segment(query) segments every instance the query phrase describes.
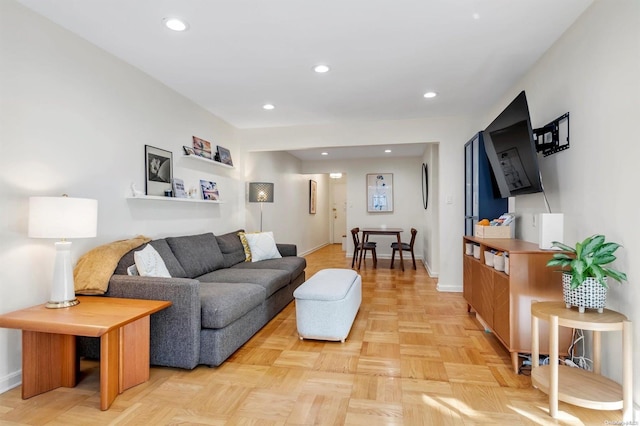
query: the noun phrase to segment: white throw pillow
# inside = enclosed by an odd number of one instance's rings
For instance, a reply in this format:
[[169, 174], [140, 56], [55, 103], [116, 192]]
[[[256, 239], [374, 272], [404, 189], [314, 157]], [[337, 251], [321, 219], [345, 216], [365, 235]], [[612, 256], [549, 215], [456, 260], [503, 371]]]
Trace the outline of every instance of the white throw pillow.
[[140, 276], [161, 277], [171, 277], [162, 258], [156, 250], [150, 245], [148, 245], [142, 250], [134, 252], [134, 258], [136, 267]]
[[263, 260], [278, 258], [282, 257], [277, 248], [272, 232], [264, 232], [260, 233], [245, 233], [245, 236], [250, 248], [251, 254], [251, 261], [255, 262]]

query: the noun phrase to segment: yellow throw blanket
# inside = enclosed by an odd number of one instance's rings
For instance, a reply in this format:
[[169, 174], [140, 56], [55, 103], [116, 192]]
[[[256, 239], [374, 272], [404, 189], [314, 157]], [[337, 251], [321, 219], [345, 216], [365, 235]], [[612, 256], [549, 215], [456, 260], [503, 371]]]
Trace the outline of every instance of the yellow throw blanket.
[[75, 290], [76, 294], [93, 295], [104, 294], [108, 288], [109, 281], [114, 272], [121, 257], [129, 251], [152, 240], [146, 236], [139, 235], [134, 238], [126, 240], [120, 240], [97, 247], [84, 254], [78, 261], [74, 271], [74, 280]]

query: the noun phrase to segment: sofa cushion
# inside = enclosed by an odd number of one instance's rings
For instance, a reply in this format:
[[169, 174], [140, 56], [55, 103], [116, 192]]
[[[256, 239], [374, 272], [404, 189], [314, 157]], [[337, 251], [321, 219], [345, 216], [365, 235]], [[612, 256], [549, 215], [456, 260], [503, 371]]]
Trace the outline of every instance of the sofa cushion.
[[260, 304], [265, 300], [265, 289], [258, 285], [247, 283], [205, 283], [201, 282], [200, 287], [201, 313], [201, 323], [203, 328], [207, 328], [218, 329], [223, 328], [244, 315]]
[[134, 259], [137, 272], [140, 276], [159, 277], [171, 278], [170, 274], [162, 258], [152, 245], [146, 245], [144, 249], [140, 250], [134, 252]]
[[257, 262], [262, 260], [280, 258], [282, 257], [277, 248], [273, 234], [273, 232], [246, 233], [244, 234], [250, 249], [251, 255], [251, 262]]
[[187, 277], [192, 278], [208, 273], [220, 268], [224, 267], [224, 258], [213, 233], [208, 233], [204, 234], [176, 237], [169, 237], [166, 239], [169, 246], [177, 259], [186, 272]]
[[[186, 278], [187, 274], [176, 258], [168, 244], [166, 239], [161, 239], [157, 240], [153, 240], [147, 244], [153, 246], [160, 255], [164, 262], [171, 277], [180, 278]], [[130, 266], [135, 264], [134, 256], [134, 252], [144, 249], [147, 245], [143, 245], [126, 253], [120, 260], [115, 270], [114, 274], [121, 275], [127, 275], [127, 268]]]
[[287, 286], [290, 281], [290, 274], [286, 270], [266, 269], [241, 269], [228, 268], [217, 270], [199, 277], [198, 280], [202, 282], [225, 283], [249, 283], [258, 285], [264, 288], [266, 292], [266, 297], [269, 297], [283, 287]]
[[301, 257], [282, 257], [284, 258], [265, 260], [257, 262], [242, 262], [231, 267], [231, 269], [273, 269], [287, 271], [290, 275], [289, 279], [292, 281], [302, 273], [306, 266], [306, 259]]
[[239, 230], [234, 232], [218, 236], [215, 236], [224, 258], [224, 267], [227, 268], [241, 262], [244, 262], [246, 257], [243, 245], [239, 236], [238, 233], [244, 230]]

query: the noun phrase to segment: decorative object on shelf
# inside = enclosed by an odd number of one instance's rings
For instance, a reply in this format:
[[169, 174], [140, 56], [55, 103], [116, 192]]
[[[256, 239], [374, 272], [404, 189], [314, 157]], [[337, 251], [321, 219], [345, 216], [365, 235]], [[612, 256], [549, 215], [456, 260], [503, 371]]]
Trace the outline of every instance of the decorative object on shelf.
[[566, 307], [578, 306], [580, 314], [584, 312], [585, 308], [596, 309], [602, 314], [606, 301], [606, 292], [608, 287], [607, 276], [621, 283], [627, 280], [626, 274], [606, 266], [617, 259], [613, 254], [622, 245], [612, 242], [605, 242], [605, 235], [593, 235], [578, 243], [573, 247], [554, 241], [552, 246], [570, 253], [555, 253], [552, 260], [547, 262], [547, 267], [559, 266], [563, 274], [563, 290]]
[[428, 201], [429, 189], [428, 187], [429, 183], [428, 170], [428, 166], [426, 163], [422, 163], [422, 192], [423, 204], [425, 211], [428, 207]]
[[157, 148], [149, 145], [145, 145], [145, 155], [146, 195], [154, 195], [163, 196], [166, 190], [171, 190], [171, 180], [173, 176], [172, 152]]
[[375, 173], [373, 174], [367, 174], [367, 212], [372, 212], [376, 213], [381, 212], [393, 212], [393, 174], [389, 173]]
[[263, 205], [265, 202], [270, 203], [274, 203], [274, 184], [265, 182], [249, 182], [249, 202], [255, 203], [256, 202], [260, 203], [260, 232], [262, 232], [263, 216]]
[[219, 201], [219, 191], [216, 182], [208, 181], [204, 180], [200, 180], [200, 184], [202, 195], [202, 200], [208, 200]]
[[132, 181], [131, 186], [131, 195], [134, 197], [138, 197], [143, 196], [145, 195], [143, 191], [137, 189], [137, 186]]
[[312, 214], [316, 214], [317, 200], [317, 182], [313, 180], [309, 180], [309, 213]]
[[219, 146], [217, 146], [217, 153], [218, 157], [219, 157], [217, 161], [230, 166], [233, 166], [231, 155], [229, 150], [223, 147]]
[[183, 146], [184, 151], [186, 155], [196, 155], [195, 151], [193, 147], [185, 146]]
[[97, 200], [81, 198], [70, 198], [66, 194], [60, 197], [29, 197], [29, 211], [28, 236], [34, 238], [58, 238], [62, 240], [55, 243], [56, 255], [54, 266], [54, 272], [50, 300], [45, 306], [49, 308], [62, 308], [74, 306], [79, 303], [75, 296], [73, 269], [71, 263], [71, 242], [65, 239], [70, 238], [89, 238], [97, 236], [97, 212], [98, 204]]
[[198, 189], [194, 186], [191, 186], [187, 192], [187, 195], [189, 199], [194, 199], [198, 198]]
[[187, 193], [186, 193], [183, 180], [178, 178], [173, 178], [172, 180], [173, 196], [177, 198], [187, 198]]
[[195, 155], [210, 159], [213, 159], [211, 148], [211, 143], [195, 136], [193, 136], [193, 147]]

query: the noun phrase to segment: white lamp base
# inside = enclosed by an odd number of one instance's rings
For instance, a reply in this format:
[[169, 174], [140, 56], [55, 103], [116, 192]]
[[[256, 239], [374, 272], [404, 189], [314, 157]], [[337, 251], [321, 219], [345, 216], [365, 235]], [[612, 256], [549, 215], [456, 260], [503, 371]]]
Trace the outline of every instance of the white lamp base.
[[45, 305], [46, 308], [64, 308], [74, 306], [80, 303], [75, 296], [75, 292], [73, 276], [73, 271], [71, 263], [71, 255], [70, 250], [72, 242], [66, 241], [55, 242], [56, 256], [54, 266], [54, 273], [50, 300]]
[[54, 309], [61, 308], [65, 308], [74, 306], [80, 303], [78, 299], [74, 298], [73, 300], [58, 302], [50, 301], [45, 304], [45, 307], [48, 308]]

